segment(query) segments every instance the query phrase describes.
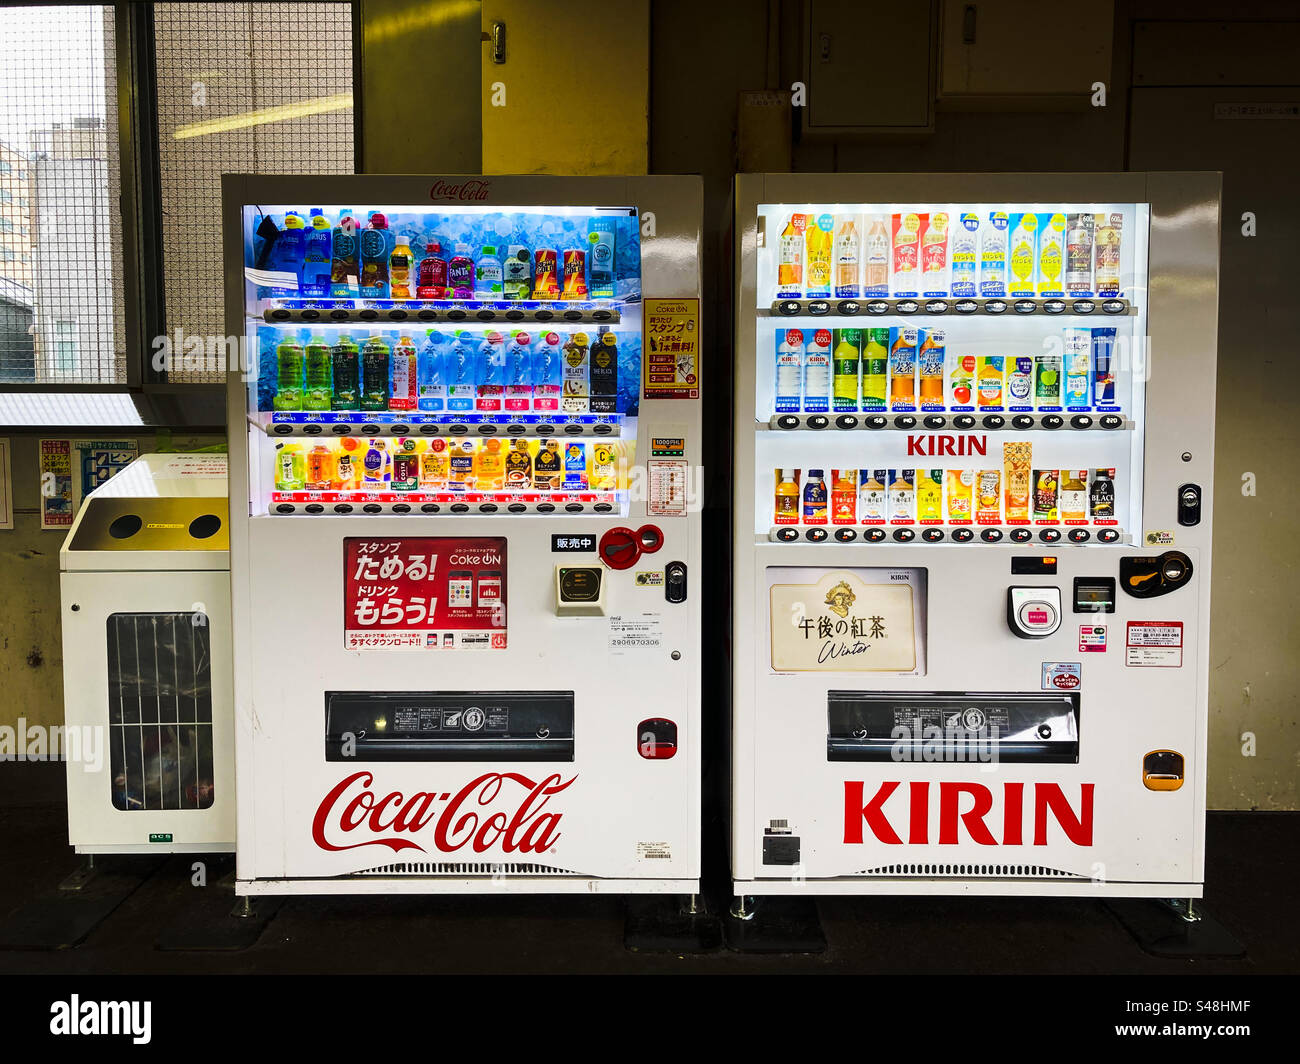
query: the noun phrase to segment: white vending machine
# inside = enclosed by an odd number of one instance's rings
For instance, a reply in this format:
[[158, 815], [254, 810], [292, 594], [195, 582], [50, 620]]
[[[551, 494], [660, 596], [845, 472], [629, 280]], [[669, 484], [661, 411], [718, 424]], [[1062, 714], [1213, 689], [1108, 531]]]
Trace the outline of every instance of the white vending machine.
[[700, 272], [701, 180], [690, 177], [577, 178], [458, 176], [226, 176], [223, 186], [228, 327], [247, 352], [229, 387], [239, 830], [238, 893], [547, 892], [695, 893], [700, 865]]
[[1054, 894], [1199, 898], [1204, 876], [1207, 697], [1219, 218], [1218, 174], [1109, 174], [929, 174], [741, 175], [736, 181], [736, 305], [734, 645], [732, 872], [736, 894]]
[[69, 840], [78, 853], [230, 852], [236, 846], [226, 454], [144, 454], [87, 495], [60, 551]]

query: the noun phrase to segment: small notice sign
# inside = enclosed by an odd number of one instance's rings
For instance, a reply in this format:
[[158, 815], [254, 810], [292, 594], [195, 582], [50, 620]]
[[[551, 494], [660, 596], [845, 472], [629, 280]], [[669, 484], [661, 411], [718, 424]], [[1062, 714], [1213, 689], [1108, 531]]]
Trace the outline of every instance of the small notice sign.
[[651, 516], [679, 516], [686, 514], [687, 500], [687, 484], [688, 462], [672, 460], [649, 460], [647, 464], [648, 490], [646, 513]]
[[70, 527], [75, 515], [75, 506], [72, 452], [71, 441], [64, 439], [43, 439], [39, 441], [40, 461], [41, 529], [66, 529]]
[[1183, 663], [1183, 621], [1129, 621], [1127, 625], [1126, 652], [1126, 665], [1132, 667], [1181, 667]]
[[699, 300], [695, 298], [649, 299], [644, 300], [645, 316], [644, 398], [649, 399], [698, 399], [700, 395], [700, 357]]
[[610, 616], [608, 626], [608, 650], [615, 653], [630, 650], [657, 649], [662, 645], [663, 635], [662, 619], [658, 613], [642, 613], [616, 615]]
[[1079, 652], [1106, 652], [1106, 625], [1079, 625], [1079, 633], [1078, 648]]

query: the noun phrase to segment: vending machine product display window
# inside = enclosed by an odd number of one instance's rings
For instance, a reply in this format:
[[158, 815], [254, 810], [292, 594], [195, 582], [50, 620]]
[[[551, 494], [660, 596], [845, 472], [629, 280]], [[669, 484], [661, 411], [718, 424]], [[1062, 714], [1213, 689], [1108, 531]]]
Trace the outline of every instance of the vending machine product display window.
[[[227, 323], [242, 355], [228, 382], [232, 470], [231, 538], [240, 811], [239, 892], [695, 891], [699, 856], [699, 599], [683, 590], [700, 571], [700, 183], [697, 178], [265, 177], [230, 175], [224, 185]], [[648, 759], [640, 752], [638, 722], [662, 719], [672, 725], [677, 757]]]
[[[1079, 893], [1199, 897], [1203, 873], [1210, 478], [1213, 462], [1218, 176], [1196, 174], [888, 175], [740, 175], [736, 188], [736, 344], [732, 864], [736, 893]], [[1178, 751], [1193, 786], [1155, 793], [1142, 761], [1152, 749]]]

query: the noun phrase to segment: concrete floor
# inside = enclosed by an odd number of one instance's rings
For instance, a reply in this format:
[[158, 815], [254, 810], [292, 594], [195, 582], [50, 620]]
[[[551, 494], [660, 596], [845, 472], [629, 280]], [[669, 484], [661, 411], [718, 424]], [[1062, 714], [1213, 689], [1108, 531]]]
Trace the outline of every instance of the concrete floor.
[[[214, 912], [225, 913], [233, 901], [226, 886], [191, 887], [191, 858], [131, 859], [128, 870], [152, 869], [129, 896], [75, 949], [0, 951], [0, 971], [10, 973], [227, 973], [370, 972], [547, 973], [766, 973], [770, 972], [1252, 974], [1300, 971], [1300, 926], [1288, 917], [1300, 875], [1300, 813], [1220, 813], [1209, 816], [1207, 907], [1248, 947], [1245, 959], [1166, 960], [1144, 954], [1108, 910], [1097, 902], [1065, 899], [825, 898], [817, 904], [829, 948], [819, 955], [739, 954], [722, 949], [708, 954], [635, 954], [623, 948], [624, 903], [616, 897], [587, 896], [300, 898], [286, 900], [253, 947], [238, 952], [165, 951], [154, 948], [158, 930], [192, 912], [198, 888]], [[4, 853], [4, 874], [0, 876], [0, 921], [32, 899], [50, 895], [79, 862], [66, 843], [66, 815], [58, 794], [44, 785], [7, 791], [0, 809], [0, 853]], [[714, 899], [726, 902], [726, 881], [719, 875]]]

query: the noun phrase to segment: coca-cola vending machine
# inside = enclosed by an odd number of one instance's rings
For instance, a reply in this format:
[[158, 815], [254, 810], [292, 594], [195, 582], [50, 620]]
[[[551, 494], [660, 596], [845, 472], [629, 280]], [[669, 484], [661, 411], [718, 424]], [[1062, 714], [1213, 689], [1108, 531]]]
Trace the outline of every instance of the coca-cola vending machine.
[[734, 648], [732, 869], [736, 894], [1051, 894], [1196, 898], [1203, 889], [1219, 206], [1218, 174], [741, 175], [736, 182], [736, 303]]
[[700, 868], [700, 237], [702, 194], [699, 178], [228, 176], [223, 179], [227, 320], [244, 353], [229, 382], [239, 893], [554, 892], [696, 893]]

